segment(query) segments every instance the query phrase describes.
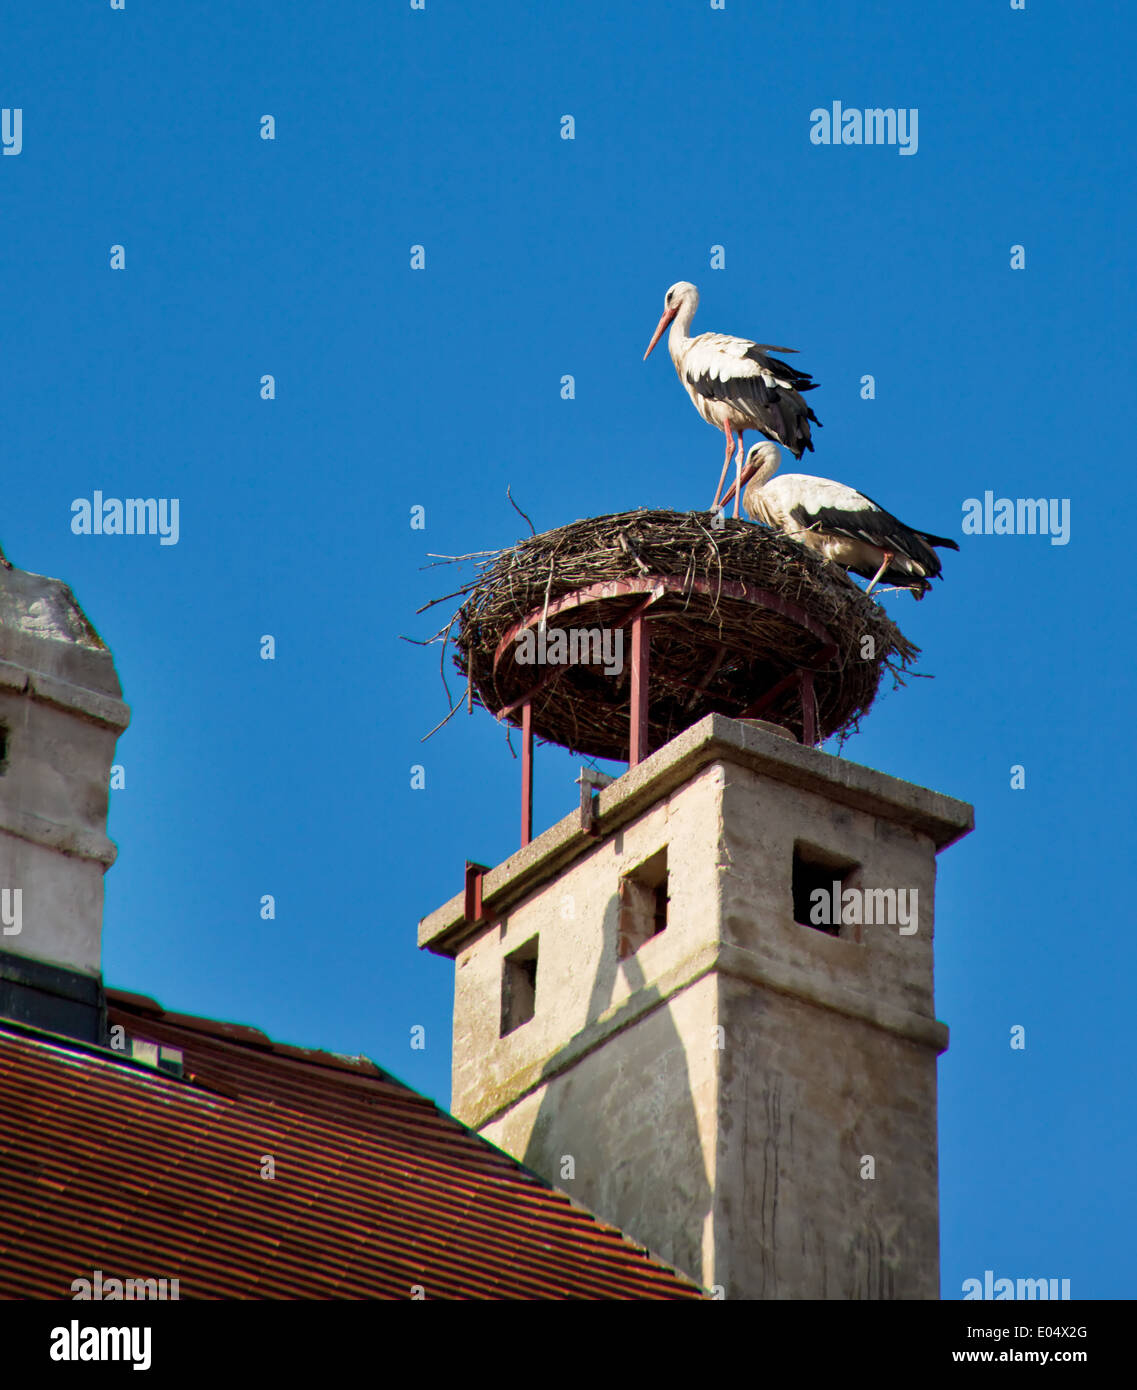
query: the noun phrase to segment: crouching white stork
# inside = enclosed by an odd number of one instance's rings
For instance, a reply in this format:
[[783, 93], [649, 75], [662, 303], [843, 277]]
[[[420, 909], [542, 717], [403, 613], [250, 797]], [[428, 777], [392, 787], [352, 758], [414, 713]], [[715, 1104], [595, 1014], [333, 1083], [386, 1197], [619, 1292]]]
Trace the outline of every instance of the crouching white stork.
[[764, 443], [751, 446], [742, 475], [745, 511], [750, 518], [777, 529], [830, 560], [870, 580], [866, 594], [883, 578], [910, 589], [919, 600], [930, 587], [929, 579], [941, 577], [942, 566], [932, 546], [960, 550], [956, 541], [911, 529], [871, 499], [842, 483], [810, 475], [788, 474], [773, 478], [781, 460], [777, 444]]
[[744, 430], [758, 430], [769, 439], [785, 445], [798, 460], [806, 449], [813, 450], [809, 423], [821, 424], [799, 393], [816, 388], [810, 376], [771, 356], [770, 352], [792, 353], [797, 350], [709, 332], [694, 338], [686, 336], [700, 300], [696, 286], [688, 282], [676, 282], [666, 293], [664, 310], [643, 358], [648, 358], [669, 323], [668, 349], [679, 378], [703, 419], [725, 432], [727, 452], [712, 508], [718, 507], [734, 446], [732, 430], [738, 434], [734, 515], [738, 513]]

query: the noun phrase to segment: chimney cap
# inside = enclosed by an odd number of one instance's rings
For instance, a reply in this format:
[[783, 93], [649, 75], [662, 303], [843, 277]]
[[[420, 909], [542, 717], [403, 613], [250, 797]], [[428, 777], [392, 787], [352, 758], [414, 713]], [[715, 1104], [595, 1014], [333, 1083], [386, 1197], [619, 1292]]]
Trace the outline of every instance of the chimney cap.
[[65, 582], [19, 569], [0, 567], [0, 663], [19, 667], [120, 701], [122, 692], [111, 653]]
[[14, 568], [0, 572], [0, 627], [23, 632], [42, 639], [74, 643], [102, 653], [108, 649], [76, 600], [69, 586], [62, 581]]
[[[856, 809], [905, 826], [929, 837], [938, 853], [974, 829], [974, 809], [969, 804], [896, 777], [785, 738], [783, 734], [716, 714], [709, 714], [601, 791], [597, 809], [601, 834], [609, 836], [713, 763], [728, 762], [747, 767], [765, 776], [826, 797], [831, 803]], [[484, 913], [478, 924], [467, 921], [462, 893], [419, 920], [418, 947], [451, 957], [516, 902], [596, 844], [595, 837], [581, 828], [579, 812], [573, 812], [504, 861], [486, 872], [482, 888]]]

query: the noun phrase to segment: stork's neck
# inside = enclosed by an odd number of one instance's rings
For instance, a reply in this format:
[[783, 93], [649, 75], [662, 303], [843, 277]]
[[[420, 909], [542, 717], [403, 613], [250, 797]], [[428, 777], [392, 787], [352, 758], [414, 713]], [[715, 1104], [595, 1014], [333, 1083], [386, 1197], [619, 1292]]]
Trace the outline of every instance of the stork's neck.
[[671, 325], [668, 337], [668, 349], [673, 361], [676, 361], [689, 335], [688, 332], [697, 308], [697, 301], [687, 298], [681, 305]]
[[751, 485], [756, 488], [761, 488], [771, 479], [778, 470], [780, 465], [780, 457], [774, 457], [758, 469], [754, 475]]

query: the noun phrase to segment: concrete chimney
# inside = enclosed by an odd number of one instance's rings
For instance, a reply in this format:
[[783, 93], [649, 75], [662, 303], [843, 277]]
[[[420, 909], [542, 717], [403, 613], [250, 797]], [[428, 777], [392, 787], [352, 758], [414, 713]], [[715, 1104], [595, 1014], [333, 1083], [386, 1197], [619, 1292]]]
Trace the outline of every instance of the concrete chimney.
[[693, 726], [600, 793], [595, 828], [584, 811], [565, 819], [480, 879], [480, 892], [461, 895], [420, 923], [419, 944], [456, 961], [452, 1109], [459, 1119], [720, 1296], [730, 1299], [933, 1299], [939, 1297], [936, 1067], [949, 1035], [933, 1009], [933, 939], [936, 854], [973, 828], [970, 805], [714, 714]]
[[116, 741], [130, 720], [111, 656], [65, 583], [0, 565], [0, 1016], [97, 1043], [104, 1042], [105, 1018], [101, 971], [103, 876], [117, 854], [106, 833], [109, 786]]

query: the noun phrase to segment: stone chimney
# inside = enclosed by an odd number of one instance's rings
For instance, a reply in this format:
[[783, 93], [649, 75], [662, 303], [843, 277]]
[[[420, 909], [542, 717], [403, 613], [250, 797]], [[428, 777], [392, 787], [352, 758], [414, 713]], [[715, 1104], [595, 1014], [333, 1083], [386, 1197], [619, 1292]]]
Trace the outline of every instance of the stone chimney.
[[105, 1016], [101, 970], [103, 876], [118, 852], [106, 833], [110, 776], [116, 741], [130, 720], [111, 656], [65, 583], [4, 566], [0, 567], [0, 1016], [95, 1043], [104, 1042]]
[[723, 716], [711, 714], [599, 793], [595, 807], [560, 822], [420, 923], [419, 944], [456, 961], [452, 1109], [459, 1119], [720, 1296], [730, 1299], [938, 1298], [937, 1058], [949, 1036], [933, 1010], [933, 940], [936, 855], [974, 825], [971, 806]]

